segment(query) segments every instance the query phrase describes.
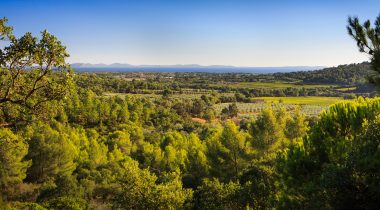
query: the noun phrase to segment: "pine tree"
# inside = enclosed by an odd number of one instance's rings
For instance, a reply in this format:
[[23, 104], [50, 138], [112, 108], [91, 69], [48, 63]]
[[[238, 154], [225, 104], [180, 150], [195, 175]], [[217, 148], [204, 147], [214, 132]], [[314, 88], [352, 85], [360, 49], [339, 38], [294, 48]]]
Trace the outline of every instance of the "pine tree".
[[238, 130], [237, 126], [231, 121], [227, 121], [222, 130], [212, 136], [207, 142], [208, 156], [212, 165], [211, 169], [214, 176], [220, 177], [224, 181], [234, 179], [236, 180], [241, 171], [247, 164], [251, 154], [250, 147], [245, 134]]
[[30, 126], [27, 132], [29, 147], [28, 153], [25, 159], [33, 161], [30, 168], [28, 168], [27, 175], [28, 181], [38, 182], [42, 182], [46, 180], [50, 177], [55, 177], [61, 175], [70, 175], [76, 167], [74, 161], [79, 152], [78, 150], [68, 137], [63, 131], [58, 131], [53, 129], [48, 125], [47, 125], [41, 123], [37, 124]]
[[366, 53], [371, 56], [371, 62], [373, 70], [376, 74], [369, 78], [369, 82], [374, 83], [379, 89], [380, 87], [380, 29], [380, 14], [376, 19], [374, 23], [374, 27], [371, 26], [370, 20], [365, 21], [362, 25], [357, 17], [349, 17], [348, 22], [347, 29], [349, 34], [356, 42], [360, 52]]
[[[260, 114], [255, 121], [251, 123], [249, 131], [252, 137], [252, 145], [260, 151], [265, 153], [269, 152], [273, 152], [284, 145], [285, 138], [284, 133], [284, 123], [287, 119], [282, 120], [283, 117], [281, 113], [277, 114], [277, 118], [271, 109], [264, 109]], [[283, 123], [279, 123], [278, 121], [284, 121]]]
[[15, 184], [21, 183], [26, 176], [26, 170], [30, 165], [31, 161], [25, 161], [24, 158], [27, 155], [28, 147], [24, 140], [12, 132], [11, 130], [3, 128], [4, 129], [0, 129], [0, 190], [0, 200], [2, 194], [6, 192], [8, 188]]
[[287, 120], [286, 124], [286, 128], [285, 133], [288, 139], [293, 140], [303, 137], [305, 135], [309, 128], [308, 127], [308, 121], [307, 123], [305, 114], [302, 113], [299, 107], [297, 107], [292, 117]]

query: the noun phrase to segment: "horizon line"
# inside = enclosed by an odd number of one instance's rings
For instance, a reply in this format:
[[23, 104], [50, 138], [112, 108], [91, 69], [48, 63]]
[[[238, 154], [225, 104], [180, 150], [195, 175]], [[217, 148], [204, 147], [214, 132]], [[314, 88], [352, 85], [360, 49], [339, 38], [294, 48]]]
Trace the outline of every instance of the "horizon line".
[[[336, 67], [342, 65], [347, 65], [364, 63], [368, 63], [370, 61], [363, 61], [361, 62], [357, 62], [340, 64], [331, 66], [327, 65], [297, 65], [275, 66], [237, 66], [233, 65], [215, 64], [210, 65], [194, 64], [138, 64], [138, 65], [126, 63], [117, 63], [119, 62], [111, 63], [86, 63], [78, 62], [68, 63], [71, 65], [94, 65], [93, 69], [94, 68], [101, 65], [106, 66], [119, 65], [123, 68], [130, 67], [181, 67], [181, 66], [185, 67], [189, 66], [196, 67], [217, 67], [238, 68], [287, 68], [298, 67], [296, 68], [303, 67], [314, 67], [323, 68]], [[124, 66], [121, 65], [126, 65]]]

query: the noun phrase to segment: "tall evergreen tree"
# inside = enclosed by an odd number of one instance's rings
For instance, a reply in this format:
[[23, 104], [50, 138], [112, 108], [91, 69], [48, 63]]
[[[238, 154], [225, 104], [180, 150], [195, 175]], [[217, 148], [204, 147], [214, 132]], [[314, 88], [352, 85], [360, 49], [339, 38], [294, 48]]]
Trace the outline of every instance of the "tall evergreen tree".
[[370, 19], [361, 24], [358, 17], [349, 17], [348, 22], [347, 29], [349, 34], [356, 42], [360, 52], [366, 53], [371, 56], [371, 61], [372, 67], [375, 73], [376, 74], [369, 78], [369, 81], [374, 84], [380, 89], [380, 13], [374, 22], [374, 26], [372, 27]]
[[8, 129], [0, 129], [0, 190], [0, 200], [4, 192], [14, 184], [22, 183], [22, 182], [26, 176], [26, 171], [31, 162], [29, 161], [25, 161], [24, 158], [26, 156], [28, 149], [26, 142], [21, 138]]
[[26, 159], [32, 161], [32, 165], [28, 168], [27, 175], [28, 181], [39, 182], [43, 182], [52, 177], [56, 177], [62, 175], [70, 175], [75, 169], [77, 165], [73, 162], [78, 154], [78, 150], [68, 137], [62, 130], [58, 131], [53, 129], [48, 125], [40, 123], [38, 124], [34, 124], [30, 126], [27, 132], [29, 147], [28, 153]]
[[221, 178], [221, 181], [236, 180], [243, 169], [247, 164], [251, 154], [250, 146], [246, 135], [240, 131], [239, 131], [237, 126], [231, 121], [227, 121], [220, 133], [217, 133], [209, 139], [207, 143], [208, 153], [212, 166], [213, 164], [212, 171], [213, 175]]

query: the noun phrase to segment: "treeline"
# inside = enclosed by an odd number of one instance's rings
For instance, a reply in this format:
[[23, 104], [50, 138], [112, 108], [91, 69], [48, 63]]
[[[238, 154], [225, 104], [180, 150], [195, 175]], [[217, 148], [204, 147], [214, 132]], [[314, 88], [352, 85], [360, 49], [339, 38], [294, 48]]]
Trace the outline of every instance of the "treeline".
[[[367, 97], [372, 97], [375, 93], [375, 88], [366, 83], [366, 79], [371, 73], [371, 69], [369, 63], [360, 63], [362, 64], [341, 65], [341, 66], [314, 71], [303, 71], [287, 73], [263, 74], [223, 73], [225, 74], [215, 73], [144, 73], [138, 74], [134, 72], [116, 73], [79, 73], [74, 77], [77, 85], [82, 88], [88, 88], [88, 84], [91, 84], [91, 90], [98, 94], [106, 92], [121, 93], [144, 94], [163, 94], [165, 90], [178, 94], [182, 94], [217, 91], [221, 93], [239, 93], [243, 94], [248, 98], [252, 97], [271, 96], [338, 96], [342, 97], [354, 94]], [[227, 84], [239, 83], [240, 82], [288, 82], [295, 84], [294, 87], [274, 88], [259, 87], [253, 88], [246, 88], [236, 87]], [[311, 87], [302, 85], [325, 84], [331, 86], [321, 87]], [[349, 91], [341, 91], [340, 88], [354, 88]]]
[[297, 80], [301, 80], [303, 84], [326, 84], [349, 85], [354, 85], [366, 83], [366, 78], [373, 74], [373, 71], [370, 62], [364, 62], [358, 64], [340, 65], [336, 67], [326, 68], [321, 70], [315, 71], [302, 71], [286, 73], [277, 73], [273, 75], [275, 79], [280, 80], [284, 79], [289, 78]]
[[176, 80], [183, 82], [191, 81], [192, 82], [200, 81], [205, 83], [210, 82], [210, 83], [227, 82], [274, 82], [278, 81], [289, 82], [299, 82], [299, 84], [320, 84], [351, 85], [362, 84], [366, 82], [366, 78], [374, 73], [370, 63], [366, 62], [362, 63], [343, 65], [321, 69], [322, 70], [306, 71], [297, 71], [285, 73], [256, 74], [242, 73], [176, 73], [175, 76]]
[[[171, 81], [162, 82], [153, 80], [132, 80], [132, 81], [106, 76], [99, 77], [96, 75], [79, 75], [75, 77], [75, 79], [77, 85], [82, 88], [88, 88], [100, 95], [103, 93], [119, 93], [142, 94], [155, 94], [159, 95], [172, 94], [212, 94], [215, 92], [222, 93], [238, 93], [245, 96], [246, 99], [236, 98], [229, 96], [228, 99], [224, 97], [220, 98], [220, 102], [229, 102], [233, 101], [242, 102], [250, 102], [250, 98], [254, 97], [277, 96], [275, 97], [292, 96], [321, 96], [342, 97], [354, 95], [368, 97], [372, 97], [376, 94], [374, 87], [366, 84], [359, 84], [351, 91], [341, 91], [338, 89], [331, 87], [318, 87], [314, 88], [306, 87], [268, 88], [242, 88], [226, 86], [210, 86], [206, 84], [182, 84]], [[340, 88], [352, 88], [352, 86], [343, 86]], [[87, 85], [91, 83], [91, 87]]]
[[[24, 124], [15, 124], [0, 129], [1, 193], [4, 206], [16, 208], [78, 209], [97, 208], [152, 209], [258, 209], [277, 208], [281, 209], [298, 208], [348, 208], [353, 206], [378, 207], [379, 167], [377, 159], [379, 151], [378, 133], [380, 108], [380, 99], [364, 99], [336, 104], [322, 114], [318, 122], [308, 122], [299, 109], [292, 116], [284, 109], [262, 111], [257, 118], [239, 125], [229, 120], [210, 124], [201, 124], [192, 121], [185, 105], [173, 99], [143, 100], [132, 97], [100, 97], [90, 91], [78, 89], [60, 103], [51, 103], [49, 110]], [[189, 110], [200, 105], [195, 103]], [[6, 122], [2, 115], [1, 121]]]

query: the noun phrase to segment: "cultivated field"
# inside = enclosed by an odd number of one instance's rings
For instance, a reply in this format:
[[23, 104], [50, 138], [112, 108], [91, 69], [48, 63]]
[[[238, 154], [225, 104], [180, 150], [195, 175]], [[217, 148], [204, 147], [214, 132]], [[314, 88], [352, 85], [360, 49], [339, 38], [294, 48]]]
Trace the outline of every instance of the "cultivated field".
[[300, 96], [296, 97], [257, 97], [253, 99], [263, 100], [267, 103], [282, 103], [286, 104], [305, 105], [330, 105], [339, 101], [343, 100], [342, 98], [338, 97], [332, 97], [314, 96]]
[[242, 88], [246, 88], [250, 89], [255, 88], [273, 88], [277, 89], [286, 88], [293, 88], [291, 87], [299, 88], [303, 88], [301, 87], [308, 88], [324, 88], [335, 87], [335, 85], [316, 84], [310, 85], [304, 85], [296, 83], [282, 82], [238, 82], [234, 83], [230, 83], [216, 84], [211, 84], [208, 86], [215, 87], [225, 87]]
[[[254, 116], [255, 116], [260, 113], [263, 109], [274, 109], [274, 110], [278, 109], [282, 107], [285, 107], [287, 111], [291, 112], [294, 111], [298, 106], [305, 115], [310, 116], [317, 116], [321, 113], [320, 112], [328, 108], [330, 106], [326, 105], [309, 105], [311, 104], [305, 105], [287, 104], [281, 103], [236, 103], [237, 106], [239, 111], [239, 116], [242, 117], [248, 118]], [[229, 106], [232, 103], [220, 103], [222, 104], [218, 104], [214, 105], [214, 107], [219, 113], [223, 109]]]
[[[246, 103], [240, 102], [236, 103], [239, 111], [239, 116], [244, 117], [251, 117], [256, 115], [266, 108], [277, 109], [281, 107], [285, 107], [288, 111], [292, 112], [294, 110], [298, 107], [300, 107], [302, 112], [309, 116], [318, 116], [320, 112], [328, 108], [330, 105], [343, 100], [342, 98], [338, 97], [309, 96], [301, 96], [297, 97], [256, 97], [252, 99], [258, 100], [262, 100], [264, 102], [254, 103]], [[155, 99], [162, 98], [162, 95], [158, 94], [134, 94], [112, 93], [107, 93], [106, 96], [118, 96], [122, 97], [129, 96], [141, 98], [151, 99]], [[205, 93], [194, 93], [190, 94], [188, 93], [186, 94], [174, 94], [170, 95], [170, 98], [183, 99], [199, 99]], [[227, 107], [232, 103], [219, 103], [214, 105], [214, 107], [220, 114], [223, 108]], [[234, 93], [227, 93], [226, 95], [234, 95]]]

